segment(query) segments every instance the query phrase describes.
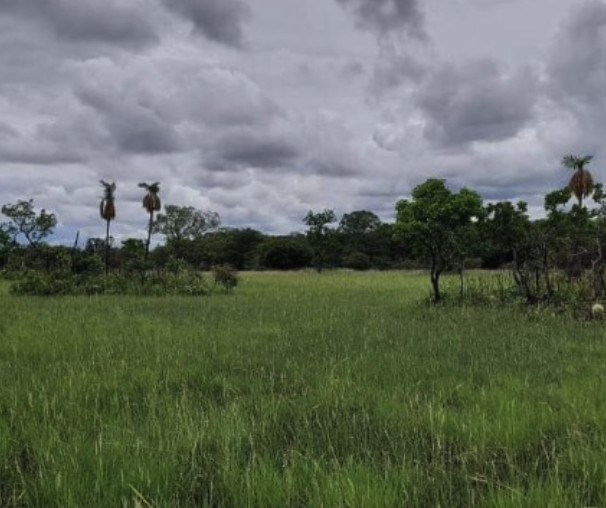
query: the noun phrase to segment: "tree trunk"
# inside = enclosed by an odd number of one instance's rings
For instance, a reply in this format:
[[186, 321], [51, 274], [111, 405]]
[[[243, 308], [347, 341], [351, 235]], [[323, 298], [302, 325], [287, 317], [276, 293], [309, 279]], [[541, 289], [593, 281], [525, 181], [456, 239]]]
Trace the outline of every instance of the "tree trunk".
[[433, 294], [434, 303], [437, 303], [441, 301], [442, 297], [439, 286], [439, 279], [442, 272], [442, 268], [439, 263], [437, 259], [436, 255], [432, 255], [431, 275], [430, 275]]
[[106, 219], [106, 234], [105, 255], [105, 274], [108, 275], [109, 271], [109, 263], [110, 245], [109, 238], [111, 237], [109, 236], [110, 230], [110, 219]]
[[72, 245], [71, 256], [71, 271], [73, 272], [75, 267], [75, 263], [77, 250], [79, 239], [80, 234], [80, 230], [77, 230], [73, 246]]
[[513, 271], [514, 279], [520, 291], [526, 298], [529, 303], [534, 303], [536, 299], [531, 290], [526, 269], [522, 267], [522, 263], [520, 260], [518, 250], [515, 248], [512, 249], [513, 259]]
[[151, 239], [153, 222], [153, 217], [154, 211], [152, 210], [151, 209], [150, 214], [148, 228], [148, 235], [146, 244], [145, 259], [145, 264], [147, 264], [149, 256], [149, 252]]
[[433, 293], [434, 302], [437, 303], [441, 301], [442, 297], [439, 286], [440, 271], [433, 271], [432, 269], [431, 277], [431, 281]]
[[458, 271], [460, 282], [459, 295], [461, 300], [463, 300], [465, 291], [464, 276], [464, 266], [463, 262], [460, 262], [458, 267]]

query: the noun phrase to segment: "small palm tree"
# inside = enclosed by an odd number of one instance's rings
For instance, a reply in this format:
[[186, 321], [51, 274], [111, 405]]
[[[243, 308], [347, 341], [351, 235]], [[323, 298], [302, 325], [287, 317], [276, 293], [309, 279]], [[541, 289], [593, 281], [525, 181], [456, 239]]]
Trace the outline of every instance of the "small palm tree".
[[100, 203], [100, 217], [106, 221], [105, 257], [105, 272], [108, 273], [109, 269], [110, 238], [110, 222], [115, 219], [116, 215], [115, 198], [115, 194], [116, 186], [115, 182], [109, 183], [99, 180], [103, 187], [103, 196]]
[[148, 236], [146, 244], [145, 260], [147, 263], [152, 233], [154, 213], [161, 209], [161, 201], [159, 196], [160, 186], [160, 182], [156, 182], [149, 184], [143, 182], [138, 184], [139, 187], [145, 189], [147, 192], [142, 201], [143, 206], [147, 211], [149, 215], [148, 232]]
[[566, 167], [574, 171], [574, 173], [569, 182], [568, 186], [572, 194], [574, 194], [578, 201], [579, 206], [583, 206], [583, 198], [588, 197], [593, 189], [594, 185], [593, 175], [584, 167], [592, 161], [593, 156], [589, 155], [590, 156], [579, 157], [571, 155], [568, 155], [562, 158], [562, 164]]

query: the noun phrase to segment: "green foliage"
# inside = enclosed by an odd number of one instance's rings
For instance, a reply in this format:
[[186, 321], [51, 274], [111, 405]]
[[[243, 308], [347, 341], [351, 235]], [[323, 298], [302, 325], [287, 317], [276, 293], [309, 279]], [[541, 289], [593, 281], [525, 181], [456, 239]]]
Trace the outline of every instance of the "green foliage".
[[481, 226], [482, 231], [490, 243], [500, 249], [505, 250], [510, 250], [515, 249], [527, 242], [530, 230], [530, 220], [528, 214], [527, 203], [520, 201], [515, 205], [508, 201], [494, 203], [488, 204], [486, 208], [486, 217]]
[[130, 238], [123, 241], [121, 251], [122, 265], [126, 274], [141, 274], [147, 269], [146, 256], [147, 243], [139, 239]]
[[544, 202], [544, 207], [546, 211], [552, 214], [561, 211], [562, 207], [566, 205], [570, 200], [570, 189], [566, 188], [562, 188], [548, 193], [546, 194]]
[[101, 254], [100, 254], [86, 250], [81, 251], [76, 251], [71, 268], [74, 273], [81, 274], [98, 275], [105, 271], [106, 266]]
[[11, 251], [13, 250], [15, 246], [8, 231], [6, 226], [4, 224], [0, 224], [0, 268], [4, 267], [7, 265]]
[[314, 252], [313, 264], [318, 271], [321, 271], [328, 266], [331, 262], [330, 258], [336, 249], [337, 244], [334, 230], [328, 226], [336, 221], [337, 217], [332, 209], [326, 209], [321, 212], [313, 212], [311, 209], [304, 218], [303, 221], [308, 228], [307, 235], [308, 241]]
[[4, 215], [9, 218], [9, 222], [6, 226], [6, 231], [15, 241], [22, 235], [30, 245], [36, 245], [52, 233], [57, 224], [56, 216], [52, 213], [48, 213], [45, 209], [41, 209], [38, 213], [34, 208], [34, 202], [32, 198], [28, 200], [18, 200], [16, 204], [9, 204], [3, 205], [1, 210]]
[[417, 255], [429, 258], [431, 265], [431, 279], [434, 301], [441, 300], [439, 281], [441, 274], [455, 263], [461, 265], [473, 245], [472, 237], [476, 234], [472, 220], [482, 218], [483, 214], [482, 200], [476, 192], [463, 188], [457, 193], [450, 191], [443, 179], [430, 179], [414, 188], [411, 200], [401, 200], [397, 202], [396, 234], [409, 243]]
[[189, 206], [165, 205], [163, 214], [158, 214], [153, 227], [153, 233], [159, 233], [165, 236], [168, 242], [186, 239], [191, 240], [199, 238], [208, 231], [215, 229], [220, 225], [220, 218], [217, 212], [197, 210], [193, 207]]
[[[194, 241], [192, 246], [197, 257], [205, 267], [216, 265], [228, 264], [239, 270], [252, 269], [256, 267], [257, 263], [257, 253], [259, 245], [263, 242], [264, 235], [260, 232], [251, 228], [223, 228], [218, 231], [208, 233], [202, 237]], [[191, 263], [195, 266], [197, 263]]]
[[339, 223], [339, 231], [344, 234], [349, 236], [360, 237], [368, 233], [375, 231], [380, 227], [382, 223], [379, 217], [373, 212], [366, 210], [358, 210], [343, 215]]
[[231, 293], [240, 281], [236, 270], [231, 265], [218, 265], [212, 267], [211, 271], [215, 285], [226, 292]]
[[345, 268], [349, 268], [355, 270], [369, 270], [372, 266], [371, 258], [367, 254], [360, 252], [354, 252], [343, 257], [343, 264]]
[[259, 267], [278, 270], [294, 270], [304, 268], [311, 264], [313, 257], [313, 252], [305, 237], [298, 235], [291, 235], [282, 237], [272, 237], [265, 240], [259, 247]]
[[21, 296], [53, 296], [104, 295], [153, 296], [197, 296], [209, 294], [213, 291], [208, 278], [198, 273], [188, 273], [153, 275], [143, 278], [117, 274], [74, 274], [67, 272], [30, 272], [22, 279], [12, 284], [10, 288], [11, 294]]

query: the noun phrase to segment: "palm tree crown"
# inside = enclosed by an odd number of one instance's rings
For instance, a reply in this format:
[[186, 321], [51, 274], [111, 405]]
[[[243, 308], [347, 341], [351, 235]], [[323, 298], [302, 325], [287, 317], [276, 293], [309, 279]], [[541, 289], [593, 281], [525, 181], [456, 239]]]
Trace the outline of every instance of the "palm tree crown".
[[569, 182], [568, 186], [572, 194], [574, 194], [578, 201], [581, 207], [583, 204], [583, 199], [589, 196], [594, 186], [594, 182], [593, 177], [589, 171], [584, 167], [592, 161], [593, 157], [590, 155], [582, 157], [572, 155], [568, 155], [562, 158], [562, 164], [566, 167], [574, 171], [574, 173]]
[[116, 185], [114, 181], [110, 184], [100, 179], [100, 182], [104, 188], [104, 193], [102, 199], [100, 203], [100, 214], [101, 218], [107, 221], [110, 221], [116, 218], [115, 195]]
[[139, 187], [144, 188], [147, 192], [142, 201], [143, 206], [150, 214], [161, 209], [161, 201], [159, 196], [160, 188], [160, 183], [156, 182], [149, 184], [143, 182], [138, 184]]

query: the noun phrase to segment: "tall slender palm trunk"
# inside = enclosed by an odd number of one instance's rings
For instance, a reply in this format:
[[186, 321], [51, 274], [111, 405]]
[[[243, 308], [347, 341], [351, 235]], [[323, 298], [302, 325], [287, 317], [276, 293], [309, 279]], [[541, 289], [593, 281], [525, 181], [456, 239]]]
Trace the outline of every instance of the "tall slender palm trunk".
[[149, 254], [151, 239], [153, 223], [153, 218], [154, 212], [155, 211], [151, 210], [149, 215], [148, 234], [148, 235], [146, 243], [145, 260], [146, 265], [147, 264], [149, 256]]
[[106, 232], [105, 255], [105, 274], [108, 275], [109, 271], [109, 267], [110, 245], [110, 225], [111, 219], [107, 219], [106, 222]]

